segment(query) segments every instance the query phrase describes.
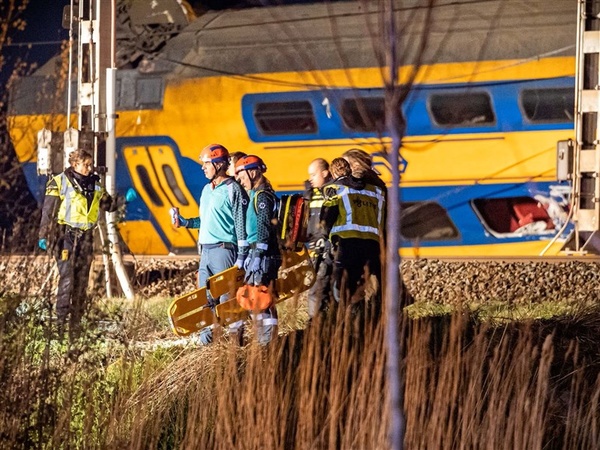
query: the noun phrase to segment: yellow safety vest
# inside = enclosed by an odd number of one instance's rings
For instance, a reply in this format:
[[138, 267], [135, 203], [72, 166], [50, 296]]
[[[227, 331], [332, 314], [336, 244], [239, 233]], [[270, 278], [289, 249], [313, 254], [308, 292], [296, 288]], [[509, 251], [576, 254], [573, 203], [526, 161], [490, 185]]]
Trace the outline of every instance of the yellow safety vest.
[[312, 195], [310, 199], [309, 206], [311, 210], [316, 209], [320, 210], [323, 204], [325, 199], [321, 189], [316, 188], [312, 188]]
[[385, 198], [382, 189], [370, 184], [366, 184], [364, 189], [358, 190], [342, 185], [335, 185], [336, 192], [334, 196], [324, 202], [324, 206], [330, 206], [337, 205], [339, 209], [339, 213], [334, 223], [330, 232], [331, 236], [338, 236], [341, 238], [349, 238], [370, 239], [379, 241], [383, 227], [383, 221], [385, 205]]
[[65, 224], [71, 227], [80, 229], [85, 231], [93, 228], [96, 224], [98, 220], [100, 205], [100, 200], [104, 193], [103, 188], [96, 184], [95, 187], [93, 199], [89, 209], [85, 195], [77, 191], [64, 173], [62, 173], [54, 177], [58, 192], [61, 202], [58, 213], [57, 220], [58, 224]]

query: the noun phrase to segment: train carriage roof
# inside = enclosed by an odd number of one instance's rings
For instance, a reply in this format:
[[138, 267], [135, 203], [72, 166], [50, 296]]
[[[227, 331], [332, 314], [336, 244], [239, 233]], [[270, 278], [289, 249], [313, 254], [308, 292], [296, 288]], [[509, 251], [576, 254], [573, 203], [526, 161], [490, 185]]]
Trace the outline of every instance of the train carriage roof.
[[[175, 82], [184, 78], [323, 70], [341, 68], [359, 68], [383, 66], [385, 61], [379, 37], [383, 28], [380, 2], [366, 0], [266, 7], [207, 12], [182, 29], [163, 46], [150, 53], [136, 66], [119, 67], [120, 77], [129, 79], [153, 73]], [[576, 0], [436, 0], [430, 9], [426, 0], [395, 0], [395, 12], [397, 19], [397, 44], [399, 65], [495, 60], [533, 60], [541, 57], [574, 55], [576, 42]], [[62, 103], [53, 106], [41, 98], [51, 98], [57, 90], [60, 67], [66, 67], [66, 54], [51, 59], [29, 77], [23, 79], [11, 89], [10, 112], [14, 114], [46, 113], [62, 107]], [[117, 35], [117, 45], [132, 36]], [[422, 51], [420, 45], [425, 35], [428, 40]]]
[[[346, 2], [295, 5], [209, 12], [198, 18], [169, 42], [155, 60], [154, 69], [171, 71], [175, 77], [199, 77], [223, 74], [251, 74], [255, 73], [373, 67], [383, 65], [378, 36], [382, 30], [380, 2], [354, 1]], [[395, 3], [397, 22], [399, 64], [414, 64], [422, 57], [421, 64], [506, 59], [525, 59], [551, 55], [561, 56], [574, 54], [576, 35], [576, 2], [572, 0], [540, 0], [437, 1], [431, 9], [429, 19], [426, 0], [403, 0]], [[426, 34], [428, 41], [423, 54], [419, 55], [419, 44]]]

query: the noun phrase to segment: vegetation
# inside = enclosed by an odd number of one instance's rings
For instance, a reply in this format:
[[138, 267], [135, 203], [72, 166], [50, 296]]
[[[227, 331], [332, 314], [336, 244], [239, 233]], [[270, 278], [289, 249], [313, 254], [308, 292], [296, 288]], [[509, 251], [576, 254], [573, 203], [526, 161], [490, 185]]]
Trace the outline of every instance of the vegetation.
[[5, 253], [9, 249], [16, 251], [21, 251], [32, 248], [36, 231], [32, 223], [38, 223], [35, 212], [32, 220], [35, 203], [29, 191], [20, 166], [16, 158], [13, 147], [8, 135], [7, 113], [8, 95], [10, 86], [22, 75], [36, 69], [35, 65], [26, 64], [16, 51], [9, 51], [13, 41], [13, 37], [25, 29], [26, 23], [23, 16], [30, 0], [7, 0], [0, 3], [0, 252]]
[[[377, 320], [373, 305], [332, 312], [308, 324], [303, 298], [282, 303], [280, 338], [265, 348], [252, 341], [250, 325], [248, 345], [241, 348], [224, 336], [212, 346], [202, 348], [189, 339], [177, 339], [169, 330], [164, 312], [171, 299], [157, 297], [132, 303], [97, 298], [79, 337], [60, 336], [53, 325], [50, 306], [51, 288], [34, 295], [6, 288], [14, 278], [0, 279], [0, 365], [0, 448], [83, 448], [116, 449], [268, 448], [273, 449], [388, 448], [389, 409], [386, 398], [386, 354], [383, 321]], [[405, 309], [401, 340], [407, 448], [598, 448], [600, 444], [598, 413], [600, 398], [600, 356], [597, 343], [600, 332], [600, 306], [559, 308], [542, 319], [506, 320], [506, 311], [490, 306], [484, 315], [482, 309], [450, 311], [412, 317], [412, 312], [420, 307], [418, 303]]]
[[[165, 314], [170, 298], [139, 299], [134, 303], [105, 300], [96, 292], [94, 305], [78, 334], [59, 334], [52, 318], [53, 274], [49, 260], [30, 257], [0, 269], [0, 448], [15, 449], [194, 449], [203, 448], [232, 449], [388, 449], [390, 414], [387, 398], [385, 327], [372, 305], [336, 310], [308, 324], [303, 299], [290, 300], [282, 304], [280, 337], [266, 348], [256, 345], [249, 326], [249, 344], [241, 348], [224, 337], [210, 347], [199, 347], [191, 340], [178, 340], [170, 333]], [[574, 307], [572, 301], [524, 304], [488, 303], [459, 308], [425, 300], [402, 310], [400, 339], [407, 448], [600, 448], [600, 345], [600, 306], [594, 305]], [[18, 169], [8, 157], [11, 145], [5, 138], [1, 144], [0, 203], [19, 206], [12, 192], [17, 182], [8, 177]], [[18, 29], [25, 24], [17, 18], [1, 21], [0, 50], [7, 36], [5, 25]], [[10, 0], [0, 5], [0, 14], [17, 12], [28, 3]], [[0, 134], [5, 135], [5, 116], [0, 110]], [[21, 227], [39, 222], [28, 217]], [[23, 238], [17, 226], [18, 242], [33, 242]]]

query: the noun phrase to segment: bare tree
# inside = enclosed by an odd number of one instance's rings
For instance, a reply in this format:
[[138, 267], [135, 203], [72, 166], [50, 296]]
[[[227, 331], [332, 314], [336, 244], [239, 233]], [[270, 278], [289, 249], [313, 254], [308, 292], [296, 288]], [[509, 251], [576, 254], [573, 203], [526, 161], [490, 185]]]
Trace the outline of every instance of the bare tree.
[[0, 3], [0, 206], [0, 250], [6, 250], [7, 238], [13, 230], [15, 222], [19, 222], [18, 217], [22, 216], [21, 211], [24, 205], [31, 204], [31, 198], [20, 167], [16, 159], [12, 145], [8, 135], [7, 120], [7, 107], [9, 87], [18, 77], [26, 71], [27, 65], [16, 53], [8, 51], [13, 44], [13, 38], [25, 29], [26, 22], [23, 16], [30, 0], [9, 0]]

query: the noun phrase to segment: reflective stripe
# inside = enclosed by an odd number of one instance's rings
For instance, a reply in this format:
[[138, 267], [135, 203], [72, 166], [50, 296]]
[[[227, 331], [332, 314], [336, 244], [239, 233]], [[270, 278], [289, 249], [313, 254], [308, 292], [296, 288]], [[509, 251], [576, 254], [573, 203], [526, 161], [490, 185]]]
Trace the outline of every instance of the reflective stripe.
[[251, 313], [251, 315], [255, 321], [257, 326], [270, 326], [268, 325], [274, 326], [278, 325], [278, 319], [274, 317], [269, 313], [260, 313], [255, 315]]
[[[352, 208], [351, 206], [349, 197], [350, 189], [346, 187], [343, 187], [343, 188], [339, 194], [342, 200], [346, 214], [345, 220], [346, 224], [352, 224], [353, 220], [352, 213]], [[334, 232], [333, 228], [332, 227], [332, 232]], [[338, 227], [333, 227], [336, 228]]]
[[233, 323], [228, 326], [228, 330], [234, 332], [234, 331], [238, 331], [243, 326], [244, 322], [241, 320], [240, 320]]
[[268, 244], [264, 243], [257, 243], [256, 246], [256, 248], [260, 250], [265, 250], [265, 252], [268, 248]]
[[345, 231], [355, 231], [368, 233], [372, 233], [378, 235], [379, 228], [377, 228], [355, 224], [348, 224], [337, 226], [332, 227], [331, 232], [333, 234]]
[[238, 240], [237, 243], [238, 247], [247, 247], [249, 244], [247, 240]]

